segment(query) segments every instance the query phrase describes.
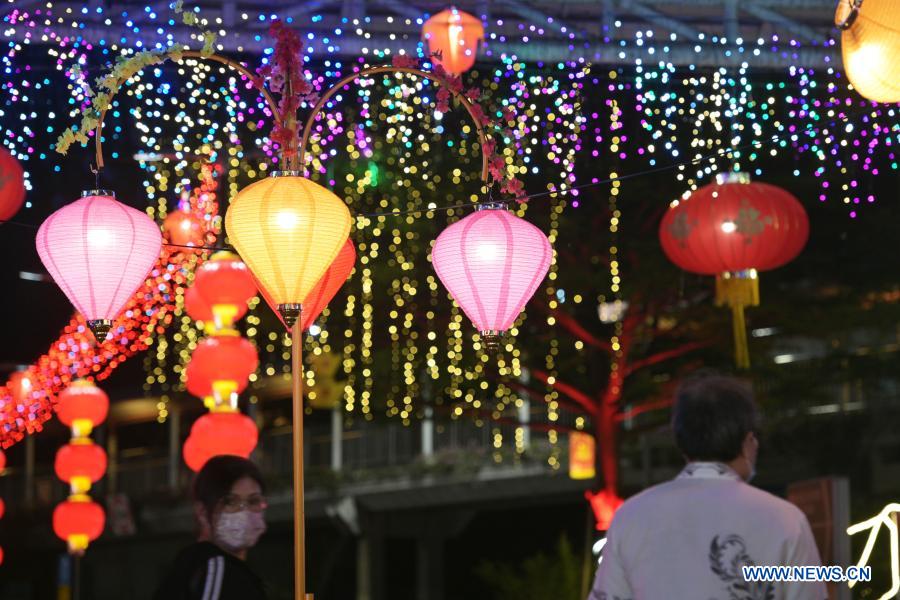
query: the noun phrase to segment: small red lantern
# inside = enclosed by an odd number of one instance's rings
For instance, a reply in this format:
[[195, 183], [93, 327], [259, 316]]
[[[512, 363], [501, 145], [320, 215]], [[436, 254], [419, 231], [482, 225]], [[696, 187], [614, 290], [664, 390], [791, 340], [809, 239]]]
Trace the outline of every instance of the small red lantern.
[[107, 455], [103, 448], [89, 441], [66, 444], [57, 451], [55, 462], [55, 471], [59, 479], [70, 483], [73, 493], [85, 493], [89, 490], [91, 485], [103, 477], [107, 467]]
[[[347, 240], [332, 263], [304, 300], [302, 304], [301, 325], [301, 330], [306, 331], [313, 324], [346, 281], [354, 267], [356, 259], [356, 251], [352, 240]], [[283, 323], [287, 326], [281, 313], [277, 310], [277, 306], [262, 286], [258, 286], [262, 297]]]
[[[196, 286], [191, 286], [186, 289], [184, 296], [184, 306], [185, 310], [192, 319], [203, 322], [206, 333], [210, 335], [214, 333], [216, 328], [212, 305], [207, 302]], [[236, 321], [242, 318], [249, 309], [248, 303], [243, 303], [236, 305], [237, 310], [233, 320]]]
[[190, 213], [180, 210], [175, 210], [168, 214], [163, 223], [163, 229], [168, 237], [170, 243], [181, 246], [198, 246], [202, 245], [204, 233], [202, 222], [196, 217]]
[[232, 332], [203, 338], [198, 344], [191, 357], [190, 364], [191, 377], [198, 377], [198, 385], [206, 386], [204, 382], [209, 382], [213, 393], [220, 402], [230, 398], [246, 385], [249, 376], [255, 372], [258, 366], [258, 355], [254, 344]]
[[252, 419], [238, 412], [226, 412], [218, 411], [203, 415], [195, 422], [183, 448], [183, 453], [186, 464], [194, 471], [198, 471], [210, 457], [221, 455], [234, 455], [247, 458], [257, 445], [258, 439], [258, 430]]
[[683, 199], [672, 203], [660, 224], [660, 239], [664, 252], [677, 266], [694, 273], [717, 276], [717, 305], [729, 305], [733, 310], [736, 356], [738, 367], [749, 368], [749, 358], [744, 321], [744, 307], [759, 305], [758, 272], [779, 267], [794, 259], [804, 247], [809, 235], [809, 222], [804, 208], [795, 197], [783, 189], [763, 183], [751, 182], [748, 175], [739, 172], [717, 176], [716, 183], [704, 186]]
[[88, 437], [93, 427], [98, 425], [106, 419], [109, 405], [109, 399], [105, 392], [92, 383], [86, 380], [77, 380], [59, 394], [57, 404], [57, 413], [61, 422], [72, 428], [75, 437]]
[[1, 497], [0, 499], [0, 518], [2, 518], [5, 514], [5, 503]]
[[431, 54], [440, 54], [439, 58], [435, 57], [433, 61], [440, 64], [449, 72], [456, 75], [464, 73], [474, 65], [477, 55], [479, 43], [484, 39], [484, 28], [480, 20], [472, 15], [454, 8], [441, 11], [429, 18], [423, 26], [422, 33], [427, 43]]
[[248, 267], [233, 252], [221, 251], [216, 253], [196, 270], [194, 284], [203, 298], [211, 307], [218, 328], [229, 328], [239, 316], [247, 312], [247, 303], [257, 292], [256, 285]]
[[31, 376], [28, 371], [17, 371], [10, 375], [7, 385], [14, 401], [18, 404], [24, 403], [30, 396], [34, 386]]
[[[190, 361], [185, 368], [185, 383], [188, 393], [204, 400], [204, 405], [211, 410], [215, 405], [215, 392], [213, 388], [212, 381], [205, 377], [205, 372], [198, 373], [195, 368], [192, 368]], [[234, 394], [240, 394], [245, 390], [249, 383], [249, 378], [237, 379], [238, 387], [234, 390]]]
[[90, 500], [89, 496], [73, 495], [67, 500], [59, 504], [53, 512], [53, 529], [57, 536], [68, 543], [70, 553], [77, 554], [82, 554], [90, 542], [95, 540], [102, 534], [105, 523], [105, 512], [100, 505]]
[[24, 172], [20, 163], [13, 155], [4, 148], [0, 147], [0, 221], [11, 219], [16, 214], [23, 204], [25, 196], [24, 177]]

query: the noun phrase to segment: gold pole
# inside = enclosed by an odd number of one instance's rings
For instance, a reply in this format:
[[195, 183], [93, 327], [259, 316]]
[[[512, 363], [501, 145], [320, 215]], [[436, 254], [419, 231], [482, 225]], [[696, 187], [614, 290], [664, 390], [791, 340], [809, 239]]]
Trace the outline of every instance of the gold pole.
[[744, 306], [741, 304], [736, 304], [732, 306], [733, 322], [733, 331], [735, 347], [735, 358], [736, 364], [739, 369], [750, 369], [750, 361], [745, 319]]
[[304, 504], [303, 459], [303, 379], [304, 375], [302, 357], [302, 341], [301, 320], [299, 316], [292, 327], [292, 362], [293, 452], [294, 519], [294, 566], [295, 598], [300, 599], [312, 600], [312, 594], [305, 594], [306, 585], [305, 576], [305, 527]]

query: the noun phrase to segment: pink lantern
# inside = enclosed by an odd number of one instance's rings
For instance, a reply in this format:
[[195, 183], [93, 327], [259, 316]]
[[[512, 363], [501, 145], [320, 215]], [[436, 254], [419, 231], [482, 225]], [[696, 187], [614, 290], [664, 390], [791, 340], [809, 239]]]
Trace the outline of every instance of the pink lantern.
[[37, 233], [36, 244], [41, 261], [75, 307], [86, 319], [96, 339], [101, 342], [105, 339], [114, 318], [143, 282], [160, 253], [162, 239], [159, 227], [144, 213], [116, 201], [112, 192], [103, 190], [86, 191], [81, 198], [51, 214], [43, 223]]
[[488, 348], [495, 349], [499, 343], [498, 336], [511, 326], [546, 275], [551, 262], [552, 248], [546, 236], [535, 226], [509, 212], [503, 204], [486, 204], [474, 213], [447, 227], [438, 237], [434, 244], [432, 259], [436, 273], [446, 288], [481, 333]]

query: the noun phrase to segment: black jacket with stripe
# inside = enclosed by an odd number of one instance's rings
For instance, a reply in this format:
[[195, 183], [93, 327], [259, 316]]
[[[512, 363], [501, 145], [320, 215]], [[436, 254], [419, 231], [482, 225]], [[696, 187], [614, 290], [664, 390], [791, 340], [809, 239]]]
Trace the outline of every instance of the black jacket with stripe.
[[210, 542], [199, 542], [182, 550], [175, 560], [168, 574], [153, 596], [154, 600], [266, 600], [265, 588], [260, 578], [241, 560], [229, 554]]

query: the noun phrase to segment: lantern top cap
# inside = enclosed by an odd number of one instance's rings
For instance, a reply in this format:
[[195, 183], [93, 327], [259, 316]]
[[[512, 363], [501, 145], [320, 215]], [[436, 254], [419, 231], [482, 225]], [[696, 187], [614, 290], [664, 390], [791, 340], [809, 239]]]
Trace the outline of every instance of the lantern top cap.
[[727, 173], [720, 173], [716, 175], [716, 183], [719, 185], [734, 183], [743, 184], [749, 184], [751, 180], [750, 174], [745, 172], [729, 172]]
[[270, 173], [270, 177], [274, 178], [283, 177], [302, 177], [302, 174], [300, 170], [275, 170]]
[[90, 189], [82, 191], [81, 198], [94, 197], [106, 197], [115, 198], [115, 192], [111, 190], [105, 189]]
[[488, 210], [508, 210], [508, 205], [504, 202], [487, 201], [487, 202], [479, 203], [476, 208], [477, 211]]
[[219, 250], [212, 255], [209, 260], [214, 261], [219, 261], [232, 260], [239, 259], [238, 255], [228, 250]]

